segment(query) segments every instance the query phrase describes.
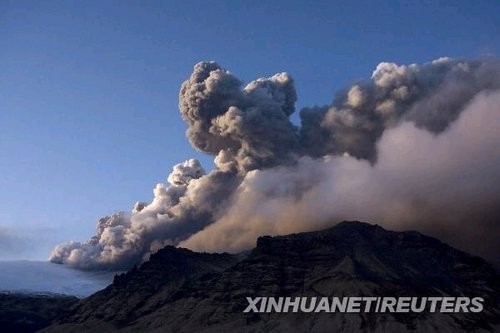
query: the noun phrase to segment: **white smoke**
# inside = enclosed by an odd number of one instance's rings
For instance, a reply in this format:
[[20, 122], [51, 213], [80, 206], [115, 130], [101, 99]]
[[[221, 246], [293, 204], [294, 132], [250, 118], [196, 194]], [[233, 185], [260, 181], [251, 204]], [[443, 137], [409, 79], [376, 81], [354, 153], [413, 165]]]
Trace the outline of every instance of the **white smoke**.
[[443, 58], [423, 65], [398, 66], [389, 62], [378, 65], [370, 80], [357, 83], [337, 96], [331, 105], [302, 109], [301, 128], [294, 126], [288, 118], [295, 110], [296, 93], [290, 74], [283, 73], [254, 81], [245, 86], [231, 73], [213, 62], [199, 63], [190, 78], [182, 85], [179, 104], [182, 117], [189, 125], [187, 136], [195, 148], [214, 155], [216, 168], [207, 175], [197, 160], [190, 160], [175, 166], [168, 179], [169, 185], [157, 184], [152, 203], [137, 202], [130, 214], [117, 213], [99, 220], [95, 236], [86, 242], [71, 242], [56, 246], [50, 260], [83, 269], [116, 269], [127, 268], [148, 258], [149, 254], [168, 244], [210, 251], [237, 251], [254, 247], [257, 236], [312, 230], [332, 225], [339, 221], [356, 219], [378, 223], [393, 229], [418, 229], [469, 250], [492, 258], [497, 249], [500, 214], [500, 177], [496, 169], [500, 161], [500, 64], [495, 61], [464, 61]]

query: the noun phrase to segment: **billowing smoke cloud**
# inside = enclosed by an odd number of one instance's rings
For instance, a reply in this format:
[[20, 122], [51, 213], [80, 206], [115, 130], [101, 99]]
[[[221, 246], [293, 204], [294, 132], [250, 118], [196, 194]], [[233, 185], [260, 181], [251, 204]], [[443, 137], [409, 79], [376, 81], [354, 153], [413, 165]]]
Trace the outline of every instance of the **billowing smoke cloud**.
[[231, 73], [213, 62], [197, 64], [189, 80], [182, 85], [179, 104], [182, 116], [189, 126], [187, 135], [194, 148], [214, 155], [216, 168], [207, 175], [195, 159], [175, 166], [168, 179], [169, 185], [157, 184], [151, 204], [137, 203], [131, 214], [117, 213], [98, 221], [96, 236], [84, 243], [74, 242], [59, 245], [54, 250], [50, 260], [84, 269], [126, 268], [147, 258], [150, 253], [167, 244], [178, 245], [198, 250], [235, 252], [253, 247], [257, 236], [312, 230], [328, 226], [345, 219], [357, 219], [378, 223], [393, 229], [416, 229], [436, 236], [475, 253], [494, 258], [500, 233], [500, 144], [500, 64], [496, 61], [464, 61], [443, 58], [423, 65], [398, 66], [389, 62], [378, 65], [370, 80], [357, 83], [339, 93], [331, 105], [302, 109], [300, 129], [288, 120], [295, 109], [296, 94], [292, 78], [286, 72], [259, 79], [245, 86]]
[[370, 81], [357, 83], [343, 93], [339, 94], [332, 105], [324, 107], [307, 108], [301, 111], [302, 126], [301, 133], [303, 143], [307, 151], [316, 157], [328, 154], [340, 154], [347, 153], [354, 157], [376, 161], [376, 144], [385, 129], [396, 126], [402, 121], [413, 121], [416, 126], [437, 134], [446, 129], [459, 115], [470, 100], [480, 91], [496, 89], [500, 87], [500, 69], [497, 62], [464, 61], [456, 61], [446, 58], [442, 58], [423, 65], [398, 66], [392, 63], [382, 63], [377, 66]]
[[131, 214], [120, 212], [101, 218], [97, 223], [95, 236], [83, 243], [73, 241], [56, 246], [50, 257], [51, 262], [68, 264], [76, 268], [88, 270], [99, 269], [107, 270], [118, 269], [125, 269], [148, 258], [149, 254], [167, 245], [173, 245], [202, 229], [213, 220], [213, 216], [224, 203], [223, 199], [228, 197], [238, 184], [233, 174], [215, 170], [207, 175], [197, 160], [192, 159], [175, 166], [168, 178], [170, 185], [159, 184], [155, 187], [153, 201], [149, 204], [140, 201], [135, 204]]
[[296, 165], [249, 172], [235, 193], [231, 207], [218, 221], [179, 245], [198, 250], [219, 251], [223, 250], [236, 251], [254, 246], [256, 237], [263, 234], [280, 234], [316, 230], [327, 226], [336, 221], [355, 219], [376, 222], [392, 229], [415, 229], [440, 236], [464, 248], [485, 254], [498, 247], [500, 231], [500, 171], [500, 91], [476, 95], [459, 118], [445, 133], [437, 136], [408, 122], [385, 132], [378, 144], [378, 161], [374, 166], [365, 160], [359, 160], [350, 156], [329, 156], [319, 159], [301, 157]]
[[197, 64], [189, 80], [182, 85], [179, 105], [183, 119], [190, 125], [187, 134], [193, 146], [199, 150], [217, 155], [216, 162], [218, 168], [225, 171], [236, 170], [243, 172], [257, 168], [270, 167], [284, 163], [290, 158], [290, 153], [298, 149], [297, 128], [287, 119], [295, 110], [296, 94], [292, 78], [286, 73], [280, 73], [268, 78], [262, 78], [252, 82], [242, 89], [242, 83], [232, 74], [213, 62]]

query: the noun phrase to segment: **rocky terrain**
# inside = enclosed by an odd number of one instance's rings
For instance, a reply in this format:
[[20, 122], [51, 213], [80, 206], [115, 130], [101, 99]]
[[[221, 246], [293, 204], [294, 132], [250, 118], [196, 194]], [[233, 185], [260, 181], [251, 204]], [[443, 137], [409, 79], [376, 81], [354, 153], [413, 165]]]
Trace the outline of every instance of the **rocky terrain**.
[[23, 333], [34, 332], [49, 325], [58, 315], [63, 315], [65, 311], [69, 309], [72, 305], [76, 303], [78, 299], [76, 297], [63, 295], [43, 293], [10, 293], [2, 292], [0, 295], [0, 332], [7, 333]]
[[[196, 253], [185, 249], [167, 247], [159, 251], [141, 266], [116, 277], [109, 287], [77, 303], [71, 310], [42, 332], [271, 332], [424, 332], [494, 332], [500, 330], [500, 314], [498, 300], [500, 289], [499, 275], [483, 260], [454, 249], [436, 239], [414, 232], [392, 232], [375, 225], [358, 222], [343, 222], [327, 230], [283, 236], [259, 238], [255, 249], [249, 253], [237, 255]], [[242, 313], [247, 304], [246, 297], [270, 296], [438, 296], [482, 296], [485, 300], [484, 311], [477, 313], [420, 313], [416, 314], [386, 313]]]

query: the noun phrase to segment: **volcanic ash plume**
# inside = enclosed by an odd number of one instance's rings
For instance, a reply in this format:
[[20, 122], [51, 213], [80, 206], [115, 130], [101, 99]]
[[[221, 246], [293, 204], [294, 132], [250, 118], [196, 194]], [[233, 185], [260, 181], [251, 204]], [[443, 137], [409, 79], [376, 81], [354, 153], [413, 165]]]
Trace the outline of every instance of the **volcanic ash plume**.
[[98, 220], [96, 235], [84, 243], [73, 242], [57, 245], [49, 260], [83, 269], [110, 269], [127, 268], [146, 259], [151, 253], [168, 244], [177, 245], [197, 250], [235, 252], [253, 247], [257, 236], [315, 230], [346, 220], [358, 219], [378, 223], [393, 229], [414, 229], [437, 236], [450, 243], [494, 260], [498, 249], [500, 229], [500, 64], [496, 61], [465, 61], [442, 58], [423, 65], [398, 66], [392, 63], [379, 63], [370, 80], [358, 82], [338, 94], [331, 105], [306, 108], [300, 111], [301, 127], [294, 126], [288, 118], [295, 110], [296, 92], [290, 74], [281, 73], [254, 81], [245, 86], [231, 73], [214, 62], [198, 63], [189, 79], [181, 87], [179, 105], [182, 117], [189, 126], [187, 135], [194, 148], [215, 156], [215, 169], [207, 174], [198, 161], [192, 160], [176, 165], [168, 178], [169, 185], [157, 184], [152, 203], [137, 203], [130, 214], [118, 213]]

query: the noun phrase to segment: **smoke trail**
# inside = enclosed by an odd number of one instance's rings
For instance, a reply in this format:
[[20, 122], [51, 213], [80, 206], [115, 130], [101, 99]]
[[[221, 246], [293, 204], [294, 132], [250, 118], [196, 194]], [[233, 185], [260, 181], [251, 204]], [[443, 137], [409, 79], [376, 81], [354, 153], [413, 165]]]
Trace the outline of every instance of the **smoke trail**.
[[97, 222], [96, 235], [83, 243], [73, 241], [56, 246], [51, 255], [50, 260], [55, 263], [64, 263], [80, 269], [88, 270], [101, 269], [125, 269], [148, 258], [149, 254], [167, 245], [177, 244], [181, 240], [202, 229], [213, 220], [212, 214], [216, 214], [218, 207], [224, 206], [224, 198], [228, 197], [237, 185], [236, 179], [233, 174], [216, 170], [206, 174], [198, 161], [193, 159], [175, 166], [168, 178], [170, 185], [158, 184], [154, 190], [154, 198], [150, 204], [139, 202], [135, 204], [131, 214], [117, 213], [102, 218]]
[[68, 264], [81, 269], [126, 268], [146, 258], [150, 253], [167, 244], [212, 251], [236, 251], [252, 247], [259, 235], [284, 233], [317, 229], [344, 219], [358, 219], [379, 223], [395, 229], [418, 229], [458, 244], [474, 252], [492, 257], [499, 235], [500, 179], [496, 167], [500, 161], [500, 64], [495, 61], [465, 61], [443, 58], [423, 65], [398, 66], [389, 62], [378, 65], [370, 80], [359, 82], [339, 93], [331, 105], [300, 110], [301, 124], [299, 129], [288, 120], [295, 109], [296, 94], [292, 77], [285, 73], [259, 79], [245, 86], [231, 73], [214, 62], [196, 64], [192, 76], [182, 85], [179, 105], [182, 117], [189, 125], [187, 135], [194, 148], [214, 155], [216, 168], [207, 175], [196, 159], [177, 165], [168, 179], [170, 185], [157, 184], [152, 203], [137, 203], [131, 214], [117, 213], [98, 221], [96, 235], [84, 243], [72, 242], [56, 246], [50, 261]]

